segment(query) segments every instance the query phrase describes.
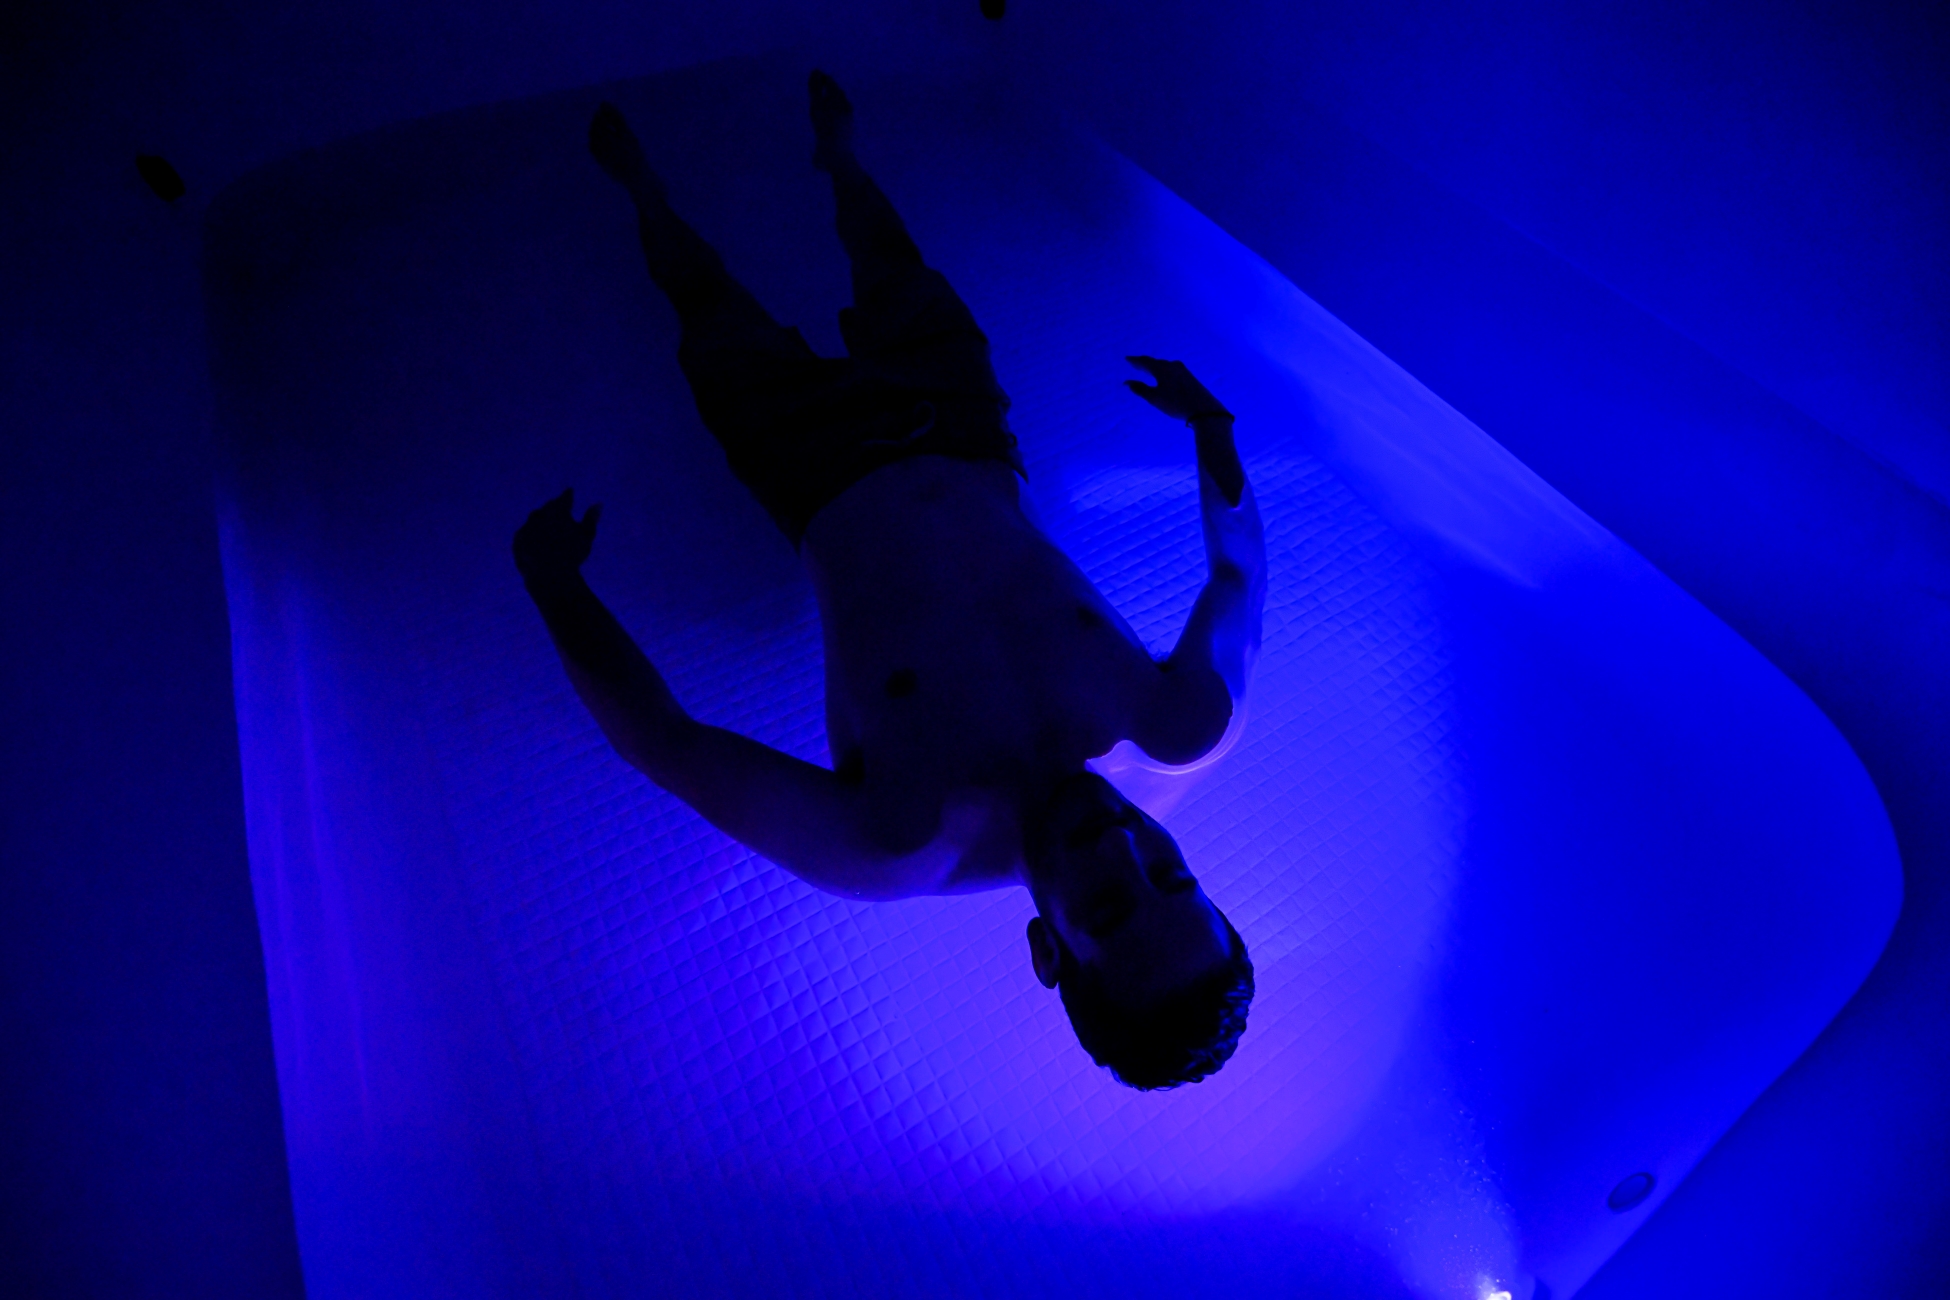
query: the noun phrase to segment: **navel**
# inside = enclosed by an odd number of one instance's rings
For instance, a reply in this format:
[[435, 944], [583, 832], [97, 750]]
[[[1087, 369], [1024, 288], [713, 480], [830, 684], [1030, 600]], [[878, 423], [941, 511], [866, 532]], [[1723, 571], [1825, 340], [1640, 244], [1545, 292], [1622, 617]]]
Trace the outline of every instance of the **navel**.
[[887, 679], [884, 688], [886, 694], [892, 699], [902, 699], [911, 695], [917, 690], [918, 682], [916, 674], [910, 669], [902, 668], [891, 673]]
[[1076, 609], [1076, 615], [1079, 626], [1085, 629], [1095, 629], [1105, 626], [1104, 620], [1095, 610], [1084, 604], [1077, 604]]

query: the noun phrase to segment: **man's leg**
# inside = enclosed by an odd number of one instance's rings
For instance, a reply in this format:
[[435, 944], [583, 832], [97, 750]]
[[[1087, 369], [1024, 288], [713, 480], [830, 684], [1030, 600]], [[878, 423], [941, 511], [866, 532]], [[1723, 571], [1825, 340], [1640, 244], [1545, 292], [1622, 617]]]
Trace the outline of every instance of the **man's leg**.
[[636, 202], [643, 245], [651, 276], [674, 305], [683, 328], [677, 355], [705, 426], [723, 447], [729, 466], [796, 546], [812, 514], [838, 491], [830, 482], [834, 459], [816, 432], [831, 421], [822, 414], [846, 379], [851, 361], [817, 357], [797, 330], [781, 326], [728, 274], [717, 252], [669, 208], [662, 188], [618, 110], [604, 104], [590, 126], [590, 151]]
[[814, 71], [810, 79], [811, 114], [816, 140], [814, 166], [830, 175], [835, 196], [838, 233], [851, 261], [855, 303], [867, 301], [876, 289], [895, 276], [923, 266], [921, 255], [889, 200], [859, 164], [852, 147], [853, 109], [840, 87], [824, 72]]
[[1004, 416], [1010, 401], [993, 373], [989, 342], [966, 305], [940, 273], [928, 267], [890, 201], [861, 167], [852, 147], [853, 110], [837, 83], [817, 70], [810, 76], [810, 110], [816, 138], [814, 166], [828, 173], [834, 188], [838, 232], [852, 263], [854, 304], [839, 314], [850, 357], [911, 415], [901, 440], [917, 454], [943, 454], [974, 460], [999, 459], [1021, 472], [1021, 461]]
[[636, 138], [619, 110], [605, 102], [594, 116], [589, 133], [589, 149], [604, 170], [624, 188], [638, 208], [639, 230], [651, 278], [667, 295], [687, 330], [723, 313], [746, 314], [767, 326], [776, 325], [755, 298], [729, 275], [719, 254], [669, 207], [661, 182], [648, 165]]

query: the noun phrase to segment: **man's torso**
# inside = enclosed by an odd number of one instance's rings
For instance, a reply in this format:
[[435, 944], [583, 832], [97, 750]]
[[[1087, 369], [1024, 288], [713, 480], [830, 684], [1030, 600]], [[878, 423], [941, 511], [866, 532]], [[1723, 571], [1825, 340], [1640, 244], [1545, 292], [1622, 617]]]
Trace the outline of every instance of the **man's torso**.
[[968, 844], [939, 892], [977, 890], [1014, 882], [1020, 857], [1019, 809], [1024, 797], [1124, 739], [1159, 681], [1160, 671], [1124, 621], [1075, 565], [1020, 512], [1014, 473], [1004, 464], [921, 456], [883, 467], [851, 487], [816, 515], [801, 547], [820, 602], [826, 664], [829, 739], [837, 772], [861, 785], [873, 834], [892, 853], [913, 851], [935, 839], [952, 819]]

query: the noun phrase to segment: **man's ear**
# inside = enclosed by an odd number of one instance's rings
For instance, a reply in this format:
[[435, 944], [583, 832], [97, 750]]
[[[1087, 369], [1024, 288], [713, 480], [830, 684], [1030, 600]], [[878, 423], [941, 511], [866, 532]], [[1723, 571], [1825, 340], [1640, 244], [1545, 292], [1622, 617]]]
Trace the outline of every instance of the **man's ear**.
[[1027, 933], [1034, 971], [1040, 983], [1047, 989], [1053, 989], [1057, 986], [1060, 960], [1056, 936], [1043, 917], [1037, 916], [1029, 920]]

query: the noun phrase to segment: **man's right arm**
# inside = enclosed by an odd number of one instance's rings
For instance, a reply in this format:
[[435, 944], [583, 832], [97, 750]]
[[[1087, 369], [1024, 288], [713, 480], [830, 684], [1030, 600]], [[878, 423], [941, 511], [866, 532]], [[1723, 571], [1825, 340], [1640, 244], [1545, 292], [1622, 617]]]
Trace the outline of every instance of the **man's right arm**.
[[567, 493], [536, 511], [515, 539], [516, 561], [576, 691], [620, 756], [725, 833], [821, 890], [856, 899], [901, 897], [928, 891], [935, 866], [918, 858], [903, 859], [875, 850], [865, 832], [859, 789], [827, 770], [726, 730], [698, 722], [681, 707], [655, 667], [584, 581], [578, 569], [593, 539], [596, 508], [576, 522]]
[[700, 725], [683, 710], [654, 666], [577, 572], [525, 582], [543, 619], [574, 689], [619, 755], [667, 789], [678, 754], [687, 745], [689, 731]]

